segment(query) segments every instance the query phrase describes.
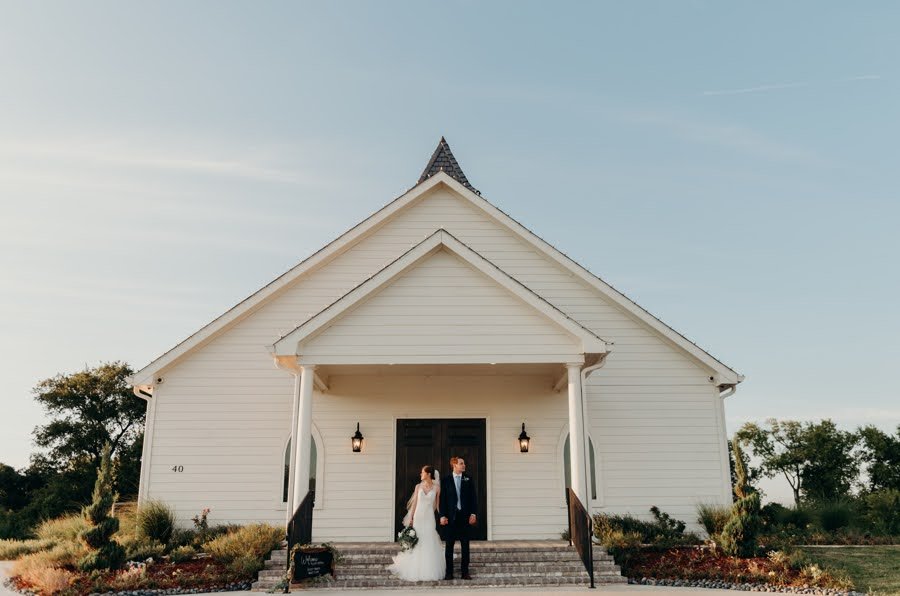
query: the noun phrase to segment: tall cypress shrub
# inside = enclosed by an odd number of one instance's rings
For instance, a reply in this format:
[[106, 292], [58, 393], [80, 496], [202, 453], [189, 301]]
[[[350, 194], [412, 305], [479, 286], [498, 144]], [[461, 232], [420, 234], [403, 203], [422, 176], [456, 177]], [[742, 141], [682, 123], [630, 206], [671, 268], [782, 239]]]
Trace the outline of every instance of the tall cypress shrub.
[[108, 442], [103, 447], [100, 466], [92, 497], [92, 503], [83, 509], [83, 514], [90, 527], [81, 534], [80, 539], [91, 550], [79, 563], [80, 568], [85, 571], [100, 569], [118, 569], [125, 560], [125, 550], [110, 537], [120, 528], [118, 519], [110, 515], [112, 506], [118, 495], [113, 491], [114, 477], [111, 462], [111, 448]]
[[750, 488], [738, 440], [735, 436], [732, 443], [734, 456], [736, 478], [734, 492], [737, 499], [732, 505], [731, 514], [721, 533], [721, 544], [724, 551], [729, 555], [743, 557], [751, 557], [755, 555], [757, 547], [757, 537], [761, 526], [760, 513], [760, 494]]

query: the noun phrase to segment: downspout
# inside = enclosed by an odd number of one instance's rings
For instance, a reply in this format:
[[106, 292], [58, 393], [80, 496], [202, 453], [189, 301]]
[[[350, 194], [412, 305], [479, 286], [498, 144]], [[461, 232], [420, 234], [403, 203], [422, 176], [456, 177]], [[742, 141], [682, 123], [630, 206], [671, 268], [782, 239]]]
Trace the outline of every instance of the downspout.
[[587, 493], [586, 497], [587, 503], [585, 506], [590, 516], [591, 513], [592, 491], [591, 483], [590, 454], [590, 448], [591, 442], [590, 435], [587, 431], [587, 420], [588, 418], [586, 392], [586, 381], [588, 376], [593, 372], [604, 366], [608, 352], [599, 355], [599, 360], [595, 363], [581, 369], [581, 391], [582, 413], [582, 435], [584, 438], [584, 443], [585, 453], [583, 454], [586, 478]]
[[[153, 385], [141, 385], [133, 384], [132, 389], [135, 396], [146, 401], [146, 407], [143, 442], [141, 457], [141, 463], [139, 476], [138, 499], [138, 503], [141, 504], [146, 500], [148, 487], [149, 478], [150, 460], [152, 456], [153, 427], [155, 416], [155, 408], [157, 401], [153, 399]], [[132, 378], [127, 381], [133, 382]]]

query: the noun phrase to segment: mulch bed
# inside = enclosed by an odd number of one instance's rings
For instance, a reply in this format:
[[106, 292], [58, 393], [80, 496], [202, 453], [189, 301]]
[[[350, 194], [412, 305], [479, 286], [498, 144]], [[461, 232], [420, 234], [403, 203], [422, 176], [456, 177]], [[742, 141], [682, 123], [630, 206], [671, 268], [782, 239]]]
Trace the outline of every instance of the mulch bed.
[[[691, 547], [669, 549], [664, 551], [642, 550], [634, 555], [628, 562], [626, 573], [629, 577], [637, 579], [647, 578], [689, 580], [718, 580], [737, 584], [748, 583], [784, 586], [812, 586], [818, 583], [785, 564], [775, 562], [763, 557], [749, 558], [745, 559], [727, 556], [716, 550], [704, 548]], [[824, 578], [819, 584], [823, 588], [837, 587]]]
[[[203, 591], [219, 591], [249, 589], [249, 580], [245, 577], [238, 577], [224, 566], [209, 559], [201, 559], [192, 561], [179, 563], [158, 562], [145, 567], [143, 574], [125, 570], [100, 572], [92, 577], [85, 573], [79, 573], [75, 582], [66, 593], [71, 594], [114, 593], [157, 591], [171, 593], [185, 593]], [[33, 591], [33, 587], [15, 577], [13, 587], [19, 591], [27, 593]]]

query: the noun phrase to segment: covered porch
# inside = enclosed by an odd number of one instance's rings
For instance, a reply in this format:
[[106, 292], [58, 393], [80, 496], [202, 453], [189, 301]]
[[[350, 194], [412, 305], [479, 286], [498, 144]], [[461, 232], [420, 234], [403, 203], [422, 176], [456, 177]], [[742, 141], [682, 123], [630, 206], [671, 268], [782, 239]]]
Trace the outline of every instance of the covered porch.
[[[446, 442], [448, 430], [430, 431], [442, 447], [429, 450], [427, 435], [414, 437], [403, 430], [414, 426], [453, 429], [459, 419], [483, 424], [483, 444], [472, 447], [482, 458], [469, 473], [482, 481], [486, 539], [546, 537], [552, 526], [556, 537], [565, 526], [564, 482], [559, 464], [563, 441], [569, 437], [571, 486], [580, 500], [588, 504], [588, 462], [583, 385], [588, 375], [602, 366], [610, 349], [606, 342], [568, 317], [442, 229], [437, 231], [388, 266], [280, 339], [272, 348], [277, 366], [294, 375], [287, 515], [292, 518], [308, 494], [297, 480], [310, 476], [310, 445], [314, 424], [325, 442], [325, 478], [317, 482], [315, 533], [328, 540], [394, 540], [398, 502], [414, 483], [415, 466], [430, 464], [445, 472], [450, 466], [437, 459], [462, 446]], [[365, 437], [358, 453], [349, 446], [357, 422]], [[523, 422], [532, 437], [527, 454], [522, 451], [518, 439]], [[378, 536], [353, 535], [364, 525], [376, 527]]]

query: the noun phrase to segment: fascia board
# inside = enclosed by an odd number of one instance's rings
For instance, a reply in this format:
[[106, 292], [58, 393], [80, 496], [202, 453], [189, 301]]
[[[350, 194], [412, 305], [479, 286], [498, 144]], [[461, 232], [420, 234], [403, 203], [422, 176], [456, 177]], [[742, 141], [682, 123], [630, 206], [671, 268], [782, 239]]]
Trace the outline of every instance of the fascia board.
[[153, 383], [157, 374], [173, 364], [188, 352], [209, 340], [220, 331], [250, 314], [270, 298], [302, 276], [341, 252], [351, 243], [366, 235], [394, 214], [436, 186], [451, 178], [447, 175], [430, 177], [395, 199], [367, 218], [253, 294], [246, 298], [181, 342], [133, 374], [131, 378], [133, 384]]

